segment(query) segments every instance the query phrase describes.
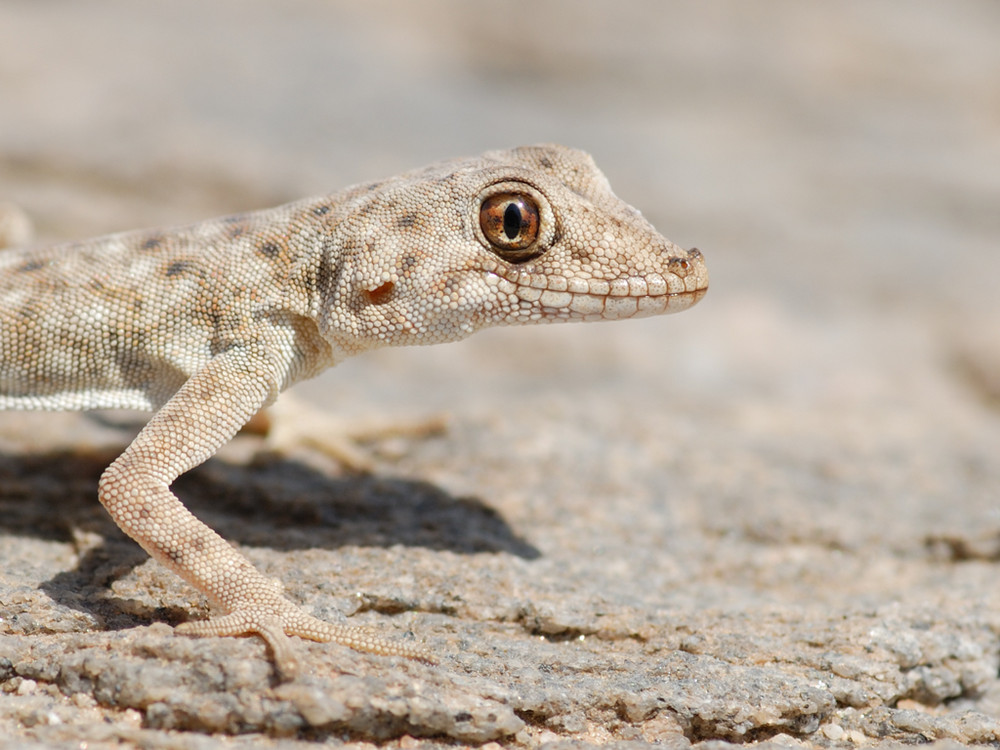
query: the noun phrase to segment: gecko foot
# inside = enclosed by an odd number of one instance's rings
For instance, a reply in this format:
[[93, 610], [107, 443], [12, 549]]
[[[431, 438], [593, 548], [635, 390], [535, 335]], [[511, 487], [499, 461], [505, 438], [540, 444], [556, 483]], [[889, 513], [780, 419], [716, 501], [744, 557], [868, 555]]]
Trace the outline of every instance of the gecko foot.
[[321, 452], [349, 471], [360, 474], [373, 473], [375, 466], [373, 458], [359, 446], [363, 443], [383, 441], [392, 438], [422, 439], [443, 433], [447, 430], [448, 418], [443, 415], [404, 419], [400, 418], [339, 419], [334, 415], [317, 409], [315, 405], [285, 394], [279, 401], [257, 414], [243, 430], [266, 435], [268, 450], [283, 454], [304, 446]]
[[182, 623], [175, 628], [178, 633], [194, 636], [238, 636], [255, 634], [263, 638], [270, 648], [278, 674], [283, 681], [293, 680], [299, 669], [299, 662], [289, 635], [319, 642], [333, 642], [361, 651], [384, 655], [401, 656], [432, 664], [437, 660], [428, 652], [419, 646], [386, 640], [374, 634], [367, 628], [329, 623], [309, 615], [286, 600], [279, 608], [250, 607], [206, 620]]

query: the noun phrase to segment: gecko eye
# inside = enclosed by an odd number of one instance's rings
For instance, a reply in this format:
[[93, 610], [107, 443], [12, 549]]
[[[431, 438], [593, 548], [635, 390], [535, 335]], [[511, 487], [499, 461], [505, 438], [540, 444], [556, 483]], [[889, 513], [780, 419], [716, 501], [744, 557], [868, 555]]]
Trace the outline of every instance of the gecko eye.
[[544, 248], [538, 248], [538, 242], [540, 227], [540, 214], [538, 205], [532, 196], [521, 193], [504, 193], [491, 195], [483, 201], [480, 208], [480, 226], [484, 235], [495, 253], [505, 260], [516, 263], [529, 260], [540, 255]]

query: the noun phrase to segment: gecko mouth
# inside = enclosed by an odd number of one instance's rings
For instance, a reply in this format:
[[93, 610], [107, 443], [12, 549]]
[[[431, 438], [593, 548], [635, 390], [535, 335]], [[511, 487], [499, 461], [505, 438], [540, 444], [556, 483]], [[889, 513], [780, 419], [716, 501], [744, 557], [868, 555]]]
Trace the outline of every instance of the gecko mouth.
[[[655, 294], [615, 296], [586, 293], [557, 293], [543, 292], [535, 304], [540, 306], [541, 318], [591, 321], [627, 319], [679, 312], [692, 306], [700, 300], [707, 291], [707, 286], [690, 291]], [[525, 288], [519, 287], [515, 294], [523, 301]], [[536, 290], [528, 287], [529, 295]]]
[[668, 272], [629, 276], [612, 280], [569, 278], [557, 275], [525, 272], [515, 268], [499, 269], [488, 275], [488, 282], [499, 291], [516, 299], [517, 307], [515, 317], [554, 320], [614, 320], [679, 312], [696, 304], [708, 290], [708, 274], [699, 250], [693, 248], [686, 258], [671, 259]]

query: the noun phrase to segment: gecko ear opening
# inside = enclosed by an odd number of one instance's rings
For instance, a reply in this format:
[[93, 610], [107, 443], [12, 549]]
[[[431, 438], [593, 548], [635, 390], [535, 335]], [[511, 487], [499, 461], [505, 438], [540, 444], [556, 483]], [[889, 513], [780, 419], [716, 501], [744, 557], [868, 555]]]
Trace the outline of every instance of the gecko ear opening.
[[388, 281], [373, 290], [364, 290], [364, 296], [369, 303], [375, 305], [380, 305], [389, 301], [393, 296], [395, 285], [392, 281]]

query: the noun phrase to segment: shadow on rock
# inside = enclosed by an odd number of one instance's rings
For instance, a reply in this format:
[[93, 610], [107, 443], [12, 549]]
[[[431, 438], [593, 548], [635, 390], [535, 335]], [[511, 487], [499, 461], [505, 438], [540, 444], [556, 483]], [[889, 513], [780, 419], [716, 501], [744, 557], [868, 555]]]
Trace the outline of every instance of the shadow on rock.
[[[539, 550], [517, 535], [496, 511], [476, 498], [454, 496], [427, 482], [391, 477], [331, 477], [293, 460], [271, 457], [245, 466], [213, 459], [178, 479], [172, 488], [190, 510], [230, 542], [285, 551], [316, 548], [334, 549], [344, 545], [387, 547], [401, 545], [467, 554], [504, 552], [529, 560], [540, 556]], [[107, 586], [147, 559], [146, 554], [120, 531], [96, 499], [99, 476], [117, 454], [102, 452], [58, 452], [28, 456], [0, 454], [0, 532], [54, 541], [78, 543], [81, 533], [97, 535], [101, 542], [85, 546], [76, 569], [58, 574], [41, 587], [58, 602], [99, 613], [107, 628], [114, 629], [119, 619], [128, 617], [107, 598]], [[184, 612], [156, 612], [156, 619], [183, 621]], [[122, 620], [121, 628], [136, 624]], [[70, 602], [65, 593], [74, 592]]]

